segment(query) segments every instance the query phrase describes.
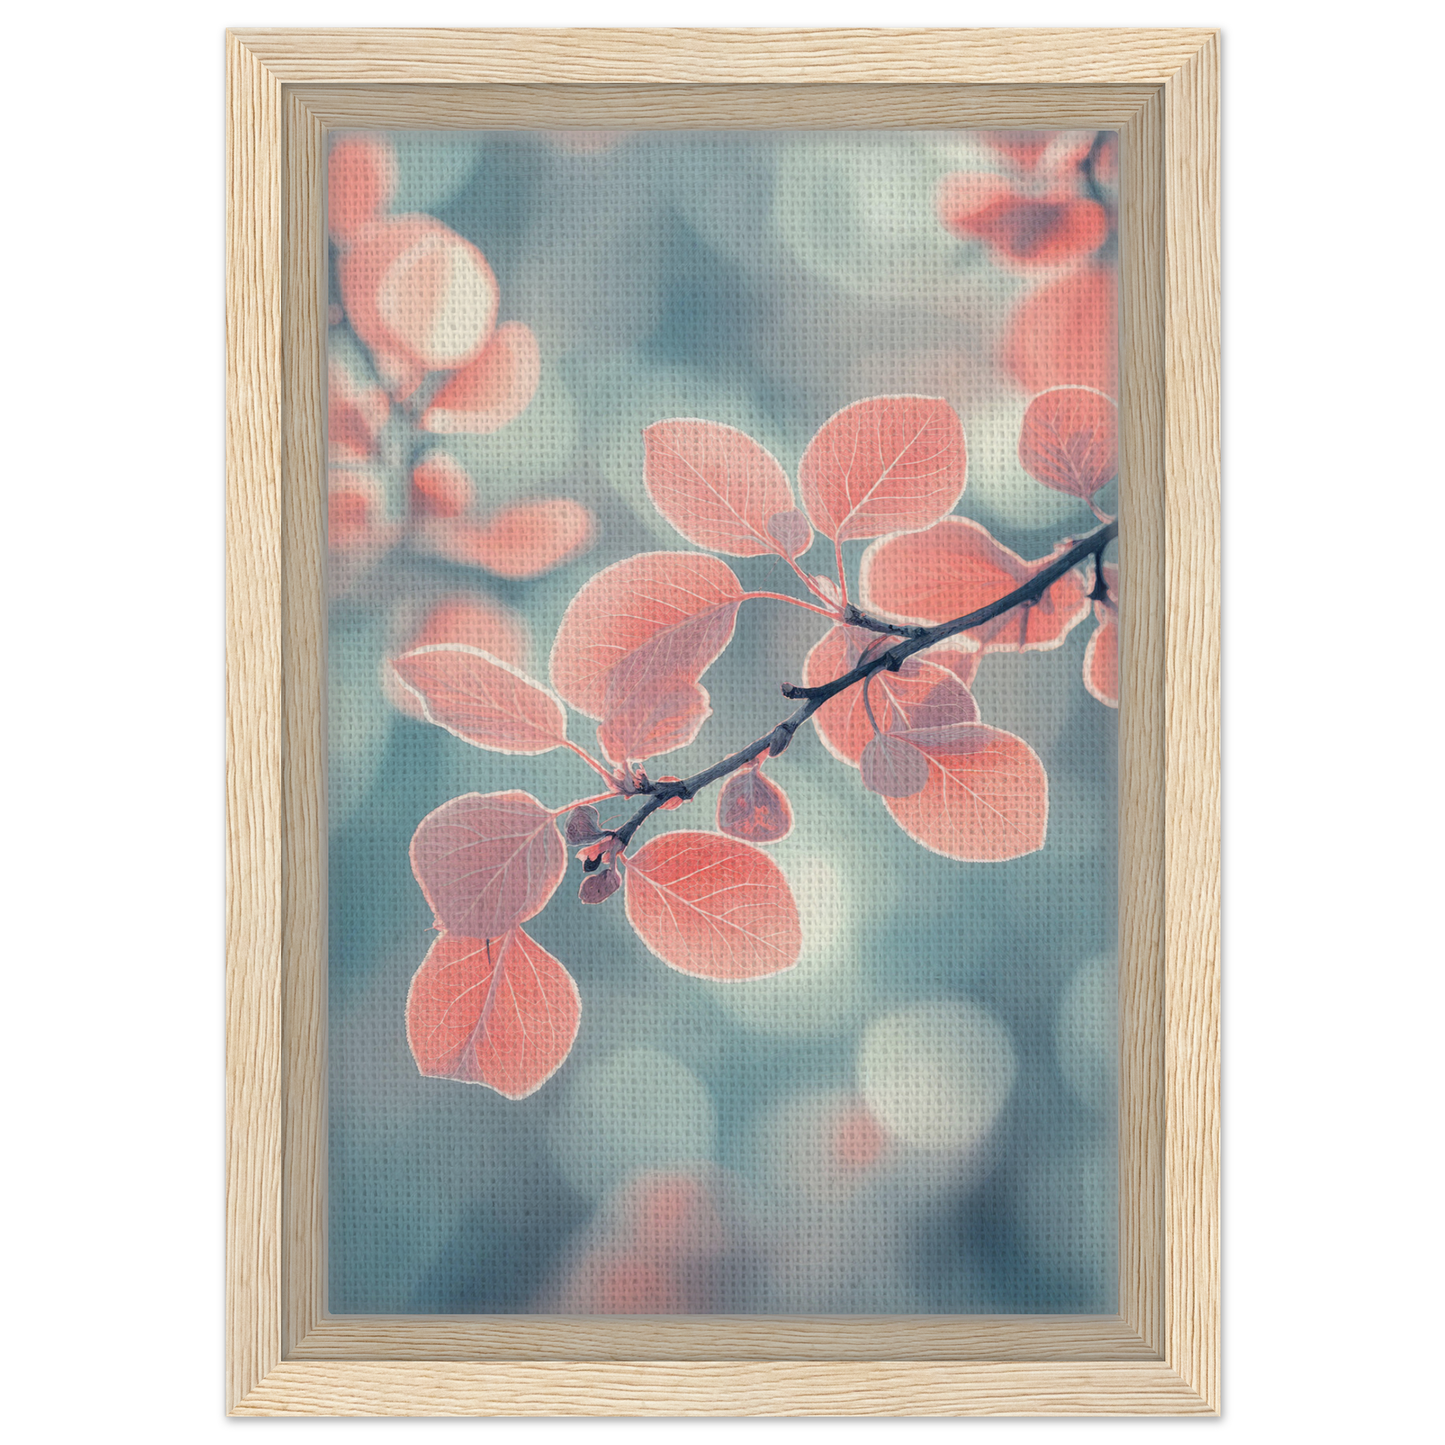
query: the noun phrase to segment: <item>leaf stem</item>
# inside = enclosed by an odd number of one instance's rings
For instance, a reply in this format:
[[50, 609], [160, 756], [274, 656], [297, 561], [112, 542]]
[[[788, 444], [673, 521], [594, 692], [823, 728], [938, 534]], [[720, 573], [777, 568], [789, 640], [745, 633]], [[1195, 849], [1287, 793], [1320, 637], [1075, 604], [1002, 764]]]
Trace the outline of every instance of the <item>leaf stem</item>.
[[557, 809], [549, 810], [554, 818], [559, 817], [579, 807], [593, 805], [604, 802], [623, 795], [615, 789], [610, 792], [573, 801]]
[[809, 592], [823, 601], [829, 601], [828, 597], [818, 586], [811, 576], [799, 566], [795, 558], [784, 557], [784, 559], [803, 583]]
[[742, 600], [765, 599], [782, 601], [798, 607], [806, 609], [828, 618], [831, 622], [837, 620], [837, 613], [833, 610], [822, 608], [788, 595], [764, 591], [744, 593]]
[[594, 758], [584, 749], [569, 740], [564, 740], [564, 746], [576, 754], [602, 777], [614, 785], [615, 794], [615, 780], [612, 773]]

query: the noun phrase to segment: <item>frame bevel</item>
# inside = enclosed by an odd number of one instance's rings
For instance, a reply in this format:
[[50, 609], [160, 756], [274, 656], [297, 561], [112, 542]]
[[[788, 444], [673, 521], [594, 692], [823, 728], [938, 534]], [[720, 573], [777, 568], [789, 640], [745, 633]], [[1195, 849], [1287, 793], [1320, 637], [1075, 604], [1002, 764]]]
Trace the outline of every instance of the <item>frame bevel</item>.
[[[228, 1409], [235, 1414], [707, 1414], [1216, 1413], [1218, 1408], [1218, 441], [1217, 34], [1212, 31], [257, 31], [228, 33], [228, 868], [227, 1097]], [[320, 177], [326, 130], [339, 126], [619, 126], [654, 128], [1023, 125], [1117, 128], [1121, 136], [1121, 363], [1124, 675], [1121, 714], [1120, 1316], [582, 1319], [530, 1317], [329, 1317], [325, 1312], [324, 830], [322, 588], [324, 252]]]

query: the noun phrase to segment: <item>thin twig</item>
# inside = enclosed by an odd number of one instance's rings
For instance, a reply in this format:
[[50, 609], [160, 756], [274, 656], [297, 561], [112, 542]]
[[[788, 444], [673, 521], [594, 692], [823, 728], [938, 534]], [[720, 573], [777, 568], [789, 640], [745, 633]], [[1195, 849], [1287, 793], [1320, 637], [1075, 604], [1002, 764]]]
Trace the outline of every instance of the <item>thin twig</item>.
[[[646, 801], [624, 825], [610, 833], [626, 848], [642, 823], [672, 798], [689, 800], [704, 788], [766, 753], [776, 756], [786, 749], [798, 729], [830, 698], [883, 669], [894, 671], [909, 657], [959, 633], [975, 628], [1021, 605], [1037, 603], [1051, 585], [1084, 560], [1092, 557], [1098, 568], [1104, 550], [1118, 534], [1118, 523], [1115, 519], [1072, 546], [1023, 585], [984, 607], [933, 627], [912, 628], [902, 641], [870, 657], [866, 655], [853, 669], [829, 683], [814, 687], [782, 686], [783, 696], [803, 701], [801, 707], [760, 739], [689, 778], [673, 782], [645, 781], [637, 792], [647, 794]], [[886, 631], [891, 625], [881, 623], [873, 630]]]

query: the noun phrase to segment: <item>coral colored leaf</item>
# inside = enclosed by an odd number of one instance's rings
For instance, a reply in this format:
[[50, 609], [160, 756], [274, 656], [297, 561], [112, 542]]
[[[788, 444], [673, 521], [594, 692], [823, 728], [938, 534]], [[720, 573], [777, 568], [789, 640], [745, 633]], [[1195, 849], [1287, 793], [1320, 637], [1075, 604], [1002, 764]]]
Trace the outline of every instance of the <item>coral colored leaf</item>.
[[[411, 652], [442, 643], [462, 644], [525, 671], [530, 651], [530, 642], [525, 620], [511, 609], [484, 597], [473, 595], [456, 595], [434, 604], [400, 651]], [[420, 698], [403, 684], [388, 662], [382, 662], [380, 671], [383, 690], [391, 703], [408, 716], [425, 721], [425, 708]]]
[[375, 478], [364, 472], [332, 467], [328, 473], [327, 520], [328, 549], [333, 553], [352, 554], [368, 550], [378, 544], [383, 505], [380, 485]]
[[566, 852], [552, 814], [527, 792], [511, 791], [483, 795], [472, 793], [454, 799], [431, 812], [418, 827], [409, 848], [413, 871], [442, 928], [471, 937], [496, 939], [512, 927], [536, 915], [555, 891], [565, 871]]
[[536, 1091], [564, 1062], [577, 1035], [581, 1006], [576, 985], [561, 963], [518, 927], [488, 941], [445, 932], [436, 939], [411, 984], [406, 1013], [408, 1043], [421, 1074], [488, 1086], [509, 1099], [521, 1099]]
[[1107, 706], [1115, 708], [1119, 706], [1118, 643], [1118, 618], [1115, 612], [1099, 622], [1086, 647], [1083, 667], [1085, 684], [1091, 695]]
[[1118, 410], [1112, 399], [1083, 387], [1058, 387], [1036, 396], [1028, 406], [1021, 430], [1018, 452], [1021, 464], [1039, 483], [1088, 501], [1096, 491], [1114, 479], [1118, 472]]
[[921, 792], [929, 780], [929, 763], [924, 753], [911, 743], [895, 735], [882, 733], [871, 738], [863, 750], [859, 765], [863, 784], [870, 790], [888, 798], [905, 798]]
[[719, 793], [716, 816], [718, 829], [729, 836], [753, 843], [768, 844], [779, 841], [788, 835], [794, 825], [791, 806], [781, 787], [755, 767], [745, 767], [729, 777]]
[[389, 417], [390, 404], [382, 388], [360, 381], [342, 361], [333, 357], [328, 361], [328, 398], [327, 443], [329, 461], [367, 461], [375, 455], [377, 439]]
[[594, 519], [587, 507], [565, 497], [520, 502], [501, 510], [481, 525], [462, 522], [434, 528], [426, 539], [435, 552], [448, 560], [478, 567], [510, 580], [527, 580], [545, 574], [583, 551], [593, 541]]
[[926, 735], [914, 735], [929, 768], [927, 782], [920, 792], [903, 798], [885, 798], [886, 806], [906, 833], [931, 851], [959, 860], [989, 862], [1015, 858], [1042, 848], [1046, 836], [1048, 805], [1047, 779], [1041, 761], [1024, 740], [1005, 732], [978, 723], [941, 731], [951, 735], [945, 739], [928, 739]]
[[[789, 545], [770, 530], [773, 518], [796, 513], [792, 489], [783, 468], [763, 446], [734, 428], [695, 419], [675, 419], [657, 423], [644, 429], [644, 480], [649, 495], [662, 516], [684, 537], [698, 546], [735, 556], [748, 557], [777, 553]], [[812, 542], [809, 528], [805, 540], [785, 555], [796, 556]], [[791, 542], [800, 541], [795, 528]]]
[[510, 320], [498, 327], [475, 358], [454, 373], [432, 400], [422, 417], [422, 429], [437, 434], [488, 434], [501, 429], [522, 413], [533, 399], [540, 377], [540, 354], [534, 333], [523, 323]]
[[948, 514], [961, 497], [966, 482], [966, 449], [962, 425], [952, 407], [943, 399], [912, 396], [873, 398], [842, 409], [821, 427], [810, 443], [800, 465], [799, 482], [805, 509], [816, 530], [839, 541], [921, 530]]
[[[909, 725], [912, 709], [923, 706], [936, 687], [952, 679], [954, 674], [933, 662], [936, 653], [907, 659], [897, 673], [881, 671], [868, 680], [868, 696], [879, 728], [890, 731]], [[864, 705], [863, 683], [859, 683], [828, 700], [814, 714], [815, 727], [826, 748], [839, 760], [856, 767], [875, 730]], [[856, 666], [865, 647], [883, 651], [896, 640], [863, 629], [836, 625], [809, 653], [802, 672], [805, 686], [818, 686], [838, 678]]]
[[813, 535], [811, 526], [802, 512], [793, 509], [775, 514], [768, 520], [768, 531], [785, 557], [796, 558], [810, 547]]
[[357, 228], [341, 258], [339, 276], [342, 299], [354, 330], [372, 351], [378, 366], [394, 372], [407, 366], [424, 371], [462, 367], [480, 352], [492, 333], [499, 300], [497, 282], [481, 252], [442, 223], [425, 215], [409, 215], [369, 223]]
[[579, 900], [585, 904], [598, 904], [604, 901], [619, 889], [621, 881], [617, 869], [609, 867], [585, 876], [579, 888]]
[[1005, 368], [1028, 394], [1035, 394], [1060, 385], [1087, 387], [1112, 397], [1118, 396], [1118, 305], [1116, 276], [1111, 268], [1092, 265], [1042, 288], [1019, 305], [1010, 322], [1001, 353]]
[[626, 915], [646, 946], [669, 966], [696, 976], [721, 980], [735, 980], [765, 976], [792, 967], [801, 951], [801, 929], [796, 903], [783, 873], [767, 855], [750, 844], [713, 833], [671, 832], [652, 839], [626, 862]]
[[655, 694], [641, 688], [627, 696], [602, 719], [597, 734], [600, 748], [608, 759], [617, 764], [641, 761], [681, 748], [693, 740], [702, 722], [711, 712], [709, 696], [700, 684], [675, 680], [677, 684]]
[[997, 130], [982, 133], [982, 139], [992, 147], [1008, 157], [1024, 172], [1032, 171], [1049, 148], [1057, 133], [1052, 131], [1010, 130]]
[[942, 224], [958, 237], [983, 240], [1003, 259], [1025, 266], [1051, 265], [1096, 251], [1108, 235], [1108, 219], [1104, 208], [1095, 201], [1062, 194], [1040, 197], [1019, 193], [1001, 177], [985, 174], [958, 173], [945, 177], [939, 188], [937, 207]]
[[966, 687], [971, 688], [978, 671], [982, 656], [978, 651], [964, 650], [972, 645], [969, 639], [951, 638], [919, 655], [921, 659], [946, 669], [959, 679]]
[[596, 807], [592, 805], [583, 805], [574, 809], [568, 817], [565, 833], [566, 842], [573, 846], [589, 844], [600, 840], [603, 836]]
[[[934, 625], [981, 609], [1011, 593], [1050, 562], [1050, 557], [1028, 562], [996, 541], [983, 526], [969, 519], [950, 516], [926, 532], [886, 538], [872, 544], [863, 555], [860, 571], [860, 590], [865, 608], [892, 619]], [[1070, 631], [1087, 616], [1088, 601], [1080, 574], [1072, 569], [1050, 586], [1038, 603], [1014, 608], [963, 634], [984, 651], [1046, 650], [1060, 646]]]
[[939, 219], [945, 228], [957, 237], [964, 238], [978, 235], [970, 226], [974, 218], [992, 207], [1015, 198], [1014, 186], [1004, 177], [996, 174], [956, 172], [943, 177], [938, 186], [935, 204]]
[[405, 650], [412, 651], [439, 643], [460, 643], [499, 658], [515, 667], [524, 667], [531, 647], [525, 620], [513, 610], [488, 598], [471, 595], [457, 595], [440, 601], [430, 609]]
[[541, 754], [566, 744], [566, 717], [559, 699], [510, 665], [481, 651], [459, 644], [442, 644], [406, 653], [392, 662], [397, 675], [422, 699], [429, 720], [478, 747], [511, 754]]
[[[690, 743], [711, 711], [708, 696], [697, 680], [730, 642], [743, 592], [735, 574], [721, 560], [696, 553], [657, 552], [637, 555], [602, 570], [578, 592], [564, 615], [550, 658], [553, 687], [567, 702], [586, 715], [612, 724], [607, 730], [617, 751], [607, 750], [613, 762], [639, 761]], [[648, 746], [648, 752], [627, 752], [627, 746]]]
[[366, 135], [338, 139], [331, 147], [327, 160], [327, 198], [328, 228], [333, 239], [343, 244], [363, 225], [379, 216], [389, 204], [396, 185], [397, 173], [395, 153], [390, 143]]
[[414, 467], [411, 478], [412, 499], [418, 512], [438, 518], [455, 518], [468, 511], [475, 493], [475, 486], [469, 473], [452, 457], [444, 452], [432, 452]]
[[1104, 578], [1110, 599], [1094, 601], [1094, 610], [1097, 626], [1086, 647], [1083, 665], [1084, 682], [1090, 694], [1107, 706], [1117, 708], [1119, 704], [1118, 653], [1119, 649], [1118, 570], [1116, 565], [1105, 563]]
[[1108, 230], [1107, 214], [1097, 202], [1081, 199], [1056, 201], [1009, 195], [968, 217], [961, 230], [988, 243], [995, 253], [1012, 262], [1026, 266], [1051, 265], [1095, 251], [1105, 240]]
[[979, 717], [976, 701], [968, 688], [955, 674], [944, 672], [932, 679], [929, 687], [920, 697], [911, 689], [894, 692], [893, 704], [903, 721], [902, 725], [912, 730], [944, 727], [977, 722]]

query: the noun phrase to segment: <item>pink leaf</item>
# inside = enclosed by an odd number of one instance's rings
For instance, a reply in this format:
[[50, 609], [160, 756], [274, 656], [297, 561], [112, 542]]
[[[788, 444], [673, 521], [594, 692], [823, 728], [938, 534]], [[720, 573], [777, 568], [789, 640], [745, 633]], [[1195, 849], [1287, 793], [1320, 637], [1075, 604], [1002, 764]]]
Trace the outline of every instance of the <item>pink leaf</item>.
[[787, 836], [793, 825], [793, 817], [789, 801], [780, 786], [762, 772], [760, 767], [746, 766], [728, 778], [719, 794], [717, 808], [717, 825], [721, 832], [744, 841], [760, 844], [774, 843]]
[[431, 608], [404, 650], [412, 651], [440, 643], [460, 643], [499, 658], [515, 667], [524, 668], [531, 648], [525, 619], [510, 608], [478, 594], [459, 594], [443, 599]]
[[469, 473], [452, 457], [444, 452], [431, 452], [413, 468], [411, 480], [413, 502], [418, 512], [440, 518], [455, 518], [465, 513], [471, 505], [475, 492], [475, 486]]
[[1097, 625], [1087, 644], [1083, 664], [1084, 683], [1091, 695], [1107, 706], [1117, 708], [1119, 704], [1119, 615], [1117, 606], [1118, 588], [1118, 567], [1107, 562], [1104, 566], [1104, 578], [1109, 600], [1095, 600], [1094, 609]]
[[919, 698], [911, 691], [895, 695], [893, 701], [907, 728], [915, 730], [974, 723], [980, 718], [976, 701], [966, 685], [953, 673], [943, 673]]
[[540, 379], [540, 355], [535, 335], [524, 323], [513, 320], [499, 326], [477, 355], [453, 374], [429, 404], [422, 417], [422, 429], [437, 434], [489, 434], [501, 429], [522, 413], [531, 402]]
[[379, 365], [393, 371], [394, 390], [406, 390], [402, 372], [406, 366], [424, 371], [459, 368], [479, 354], [492, 332], [499, 300], [498, 285], [482, 253], [442, 223], [426, 215], [410, 215], [363, 224], [352, 234], [338, 271], [342, 297], [350, 322]]
[[1003, 345], [1002, 364], [1028, 395], [1063, 385], [1087, 387], [1109, 396], [1118, 396], [1118, 302], [1116, 277], [1112, 268], [1092, 265], [1044, 287], [1026, 299], [1013, 314]]
[[935, 201], [935, 208], [940, 221], [951, 233], [962, 238], [977, 235], [970, 227], [973, 219], [993, 206], [1014, 197], [1014, 186], [1006, 177], [991, 173], [956, 172], [944, 176], [938, 184]]
[[658, 693], [651, 693], [640, 689], [623, 698], [619, 704], [606, 713], [597, 731], [599, 745], [606, 757], [615, 764], [642, 761], [686, 746], [696, 735], [701, 723], [712, 713], [708, 693], [699, 684], [677, 679], [667, 679], [678, 684]]
[[607, 867], [584, 877], [579, 890], [579, 899], [584, 904], [598, 904], [603, 902], [619, 889], [621, 880], [616, 868]]
[[581, 1005], [575, 983], [560, 962], [517, 927], [498, 938], [479, 940], [445, 932], [437, 938], [412, 982], [407, 1003], [407, 1037], [421, 1074], [484, 1085], [513, 1100], [535, 1092], [565, 1061], [577, 1034]]
[[964, 650], [973, 646], [969, 639], [952, 637], [921, 654], [921, 658], [935, 665], [946, 669], [958, 678], [966, 687], [971, 688], [976, 677], [981, 660], [981, 654], [973, 650]]
[[[935, 625], [978, 610], [1005, 597], [1050, 563], [1050, 557], [1028, 562], [996, 541], [982, 525], [963, 517], [948, 517], [926, 532], [885, 538], [866, 549], [860, 566], [860, 591], [866, 610], [879, 612], [887, 619]], [[984, 651], [1046, 650], [1060, 646], [1070, 631], [1087, 616], [1088, 602], [1081, 576], [1073, 569], [1052, 584], [1037, 603], [1014, 608], [962, 635]]]
[[905, 798], [921, 792], [928, 782], [929, 765], [926, 757], [917, 747], [895, 735], [883, 733], [874, 735], [865, 746], [860, 761], [860, 772], [865, 787], [887, 798]]
[[473, 938], [494, 939], [540, 912], [557, 888], [565, 870], [566, 852], [552, 814], [530, 795], [518, 790], [483, 795], [472, 793], [451, 800], [428, 815], [417, 828], [410, 849], [413, 871], [438, 921], [447, 930]]
[[795, 509], [775, 514], [768, 520], [768, 531], [784, 556], [792, 558], [798, 557], [810, 547], [813, 535], [812, 529], [803, 513]]
[[929, 769], [926, 785], [911, 797], [885, 798], [886, 806], [906, 833], [931, 851], [959, 860], [985, 862], [1013, 859], [1041, 848], [1046, 837], [1048, 804], [1047, 780], [1041, 761], [1024, 740], [980, 723], [945, 730], [947, 739], [916, 738]]
[[749, 844], [711, 833], [671, 832], [652, 839], [626, 862], [626, 915], [649, 950], [674, 969], [700, 977], [733, 980], [766, 976], [793, 966], [801, 951], [801, 928], [796, 904], [784, 875], [767, 855]]
[[840, 541], [924, 529], [952, 511], [963, 492], [966, 479], [966, 448], [962, 426], [952, 407], [943, 399], [902, 396], [875, 398], [846, 407], [823, 425], [810, 443], [800, 466], [799, 481], [805, 509], [816, 530]]
[[1094, 252], [1102, 245], [1108, 234], [1108, 217], [1103, 207], [1093, 200], [1067, 196], [1033, 197], [1018, 193], [997, 177], [960, 175], [946, 177], [940, 189], [938, 207], [941, 220], [954, 235], [983, 240], [1002, 258], [1023, 266], [1052, 265]]
[[1050, 131], [1015, 130], [999, 130], [982, 132], [980, 137], [997, 150], [1006, 155], [1025, 172], [1032, 171], [1053, 142], [1056, 132]]
[[557, 698], [502, 660], [461, 644], [442, 644], [406, 653], [392, 664], [398, 675], [422, 700], [429, 720], [476, 746], [510, 754], [539, 754], [565, 745], [566, 716]]
[[381, 488], [377, 480], [364, 472], [332, 467], [328, 473], [327, 521], [327, 544], [332, 553], [353, 554], [370, 550], [381, 544], [384, 525]]
[[[645, 429], [644, 479], [650, 497], [661, 514], [688, 540], [704, 548], [746, 558], [780, 552], [796, 557], [811, 541], [811, 530], [796, 511], [791, 486], [781, 466], [766, 449], [737, 429], [700, 420], [680, 419], [660, 422]], [[787, 546], [800, 540], [797, 524], [785, 523], [788, 540], [777, 537], [770, 526], [775, 517], [796, 515], [807, 538], [791, 552]]]
[[343, 244], [364, 224], [379, 216], [389, 204], [396, 185], [396, 158], [390, 143], [370, 136], [355, 136], [338, 140], [330, 147], [326, 173], [328, 228], [333, 239]]
[[357, 378], [351, 369], [340, 359], [333, 357], [328, 360], [328, 400], [327, 441], [329, 461], [368, 461], [375, 455], [379, 436], [389, 417], [390, 404], [384, 391]]
[[598, 812], [594, 805], [583, 805], [574, 809], [568, 817], [565, 835], [567, 843], [572, 846], [578, 846], [595, 842], [603, 838]]
[[[565, 612], [551, 655], [553, 687], [569, 703], [587, 716], [611, 722], [608, 731], [617, 750], [608, 752], [614, 762], [639, 761], [690, 743], [711, 711], [708, 696], [697, 680], [730, 642], [743, 591], [731, 569], [717, 559], [700, 554], [662, 552], [637, 555], [602, 570], [581, 589]], [[648, 746], [652, 751], [633, 754], [621, 750], [633, 745]]]
[[[444, 599], [432, 606], [400, 651], [409, 652], [442, 643], [459, 643], [525, 670], [530, 650], [530, 642], [524, 619], [509, 608], [481, 596], [462, 594]], [[389, 701], [407, 716], [425, 721], [425, 707], [420, 698], [404, 684], [387, 661], [380, 667], [382, 687]]]
[[[940, 654], [933, 652], [905, 660], [898, 673], [879, 671], [869, 682], [869, 698], [880, 729], [891, 732], [908, 725], [914, 708], [922, 707], [938, 686], [949, 681], [953, 675], [934, 660]], [[862, 682], [826, 701], [813, 716], [819, 738], [832, 755], [851, 766], [856, 766], [875, 731], [864, 706]], [[896, 640], [859, 628], [836, 626], [808, 653], [803, 672], [804, 685], [818, 686], [838, 678], [856, 666], [865, 647], [883, 651]]]
[[544, 574], [582, 552], [592, 541], [594, 526], [591, 511], [566, 497], [521, 502], [505, 508], [481, 524], [459, 522], [433, 528], [426, 540], [436, 553], [450, 561], [476, 566], [510, 580], [527, 580]]
[[1112, 399], [1083, 387], [1058, 387], [1037, 395], [1029, 405], [1022, 426], [1018, 450], [1021, 464], [1038, 481], [1056, 490], [1090, 501], [1096, 491], [1114, 479], [1118, 472], [1118, 410]]

